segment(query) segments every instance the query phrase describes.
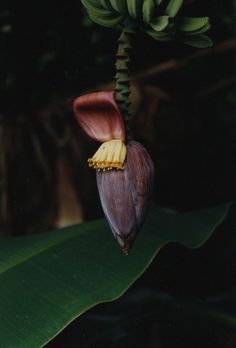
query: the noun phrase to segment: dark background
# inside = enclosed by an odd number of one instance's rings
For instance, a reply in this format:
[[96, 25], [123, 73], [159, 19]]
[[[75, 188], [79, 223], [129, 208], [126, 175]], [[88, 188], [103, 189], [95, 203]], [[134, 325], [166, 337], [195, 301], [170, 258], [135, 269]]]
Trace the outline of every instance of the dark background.
[[[119, 31], [99, 27], [90, 21], [78, 0], [62, 1], [32, 1], [0, 0], [0, 216], [0, 233], [4, 236], [43, 232], [56, 227], [59, 217], [59, 186], [63, 184], [58, 172], [58, 163], [64, 166], [76, 196], [82, 208], [84, 220], [94, 219], [102, 216], [93, 173], [86, 165], [86, 160], [96, 147], [75, 124], [70, 104], [77, 95], [110, 83], [114, 74], [115, 53]], [[159, 43], [140, 32], [134, 37], [131, 70], [134, 88], [133, 97], [134, 110], [132, 122], [135, 137], [147, 147], [154, 161], [157, 173], [153, 200], [156, 204], [181, 211], [197, 209], [232, 201], [235, 197], [235, 112], [236, 98], [235, 75], [235, 9], [233, 0], [199, 1], [187, 1], [182, 13], [197, 16], [210, 16], [212, 24], [210, 35], [215, 43], [214, 49], [198, 50], [177, 43]], [[189, 251], [174, 245], [165, 248], [143, 277], [136, 283], [122, 299], [112, 304], [100, 306], [74, 323], [47, 347], [99, 347], [165, 347], [169, 348], [200, 347], [230, 348], [236, 346], [236, 336], [231, 326], [210, 319], [201, 312], [201, 308], [213, 303], [217, 307], [235, 313], [235, 224], [233, 207], [227, 221], [217, 230], [214, 236], [201, 250]], [[89, 343], [91, 326], [99, 332], [106, 328], [106, 333], [97, 342]], [[152, 300], [152, 292], [165, 295], [155, 304]], [[113, 326], [110, 318], [114, 313], [118, 314]], [[173, 68], [166, 68], [164, 64], [171, 60]], [[149, 73], [149, 68], [160, 66], [159, 70]], [[196, 308], [200, 308], [201, 313], [196, 314]], [[102, 326], [100, 318], [106, 318]]]

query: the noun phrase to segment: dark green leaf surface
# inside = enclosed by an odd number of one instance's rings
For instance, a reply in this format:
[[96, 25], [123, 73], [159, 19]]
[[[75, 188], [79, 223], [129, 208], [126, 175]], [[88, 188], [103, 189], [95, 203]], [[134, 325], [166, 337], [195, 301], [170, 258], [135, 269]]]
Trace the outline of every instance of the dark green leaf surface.
[[228, 205], [185, 214], [178, 214], [162, 209], [152, 211], [129, 256], [125, 256], [121, 251], [104, 220], [97, 221], [68, 228], [46, 234], [5, 240], [1, 240], [0, 255], [0, 306], [1, 310], [0, 321], [0, 348], [37, 348], [43, 346], [75, 318], [92, 307], [99, 303], [114, 300], [121, 296], [131, 285], [147, 268], [162, 246], [170, 242], [177, 242], [187, 247], [196, 248], [204, 243], [226, 216], [229, 207]]

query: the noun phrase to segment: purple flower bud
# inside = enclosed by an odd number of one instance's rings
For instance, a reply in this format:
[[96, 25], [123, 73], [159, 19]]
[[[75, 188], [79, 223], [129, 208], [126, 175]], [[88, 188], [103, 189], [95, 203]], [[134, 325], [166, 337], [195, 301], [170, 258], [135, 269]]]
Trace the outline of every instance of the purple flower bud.
[[124, 165], [124, 170], [97, 171], [97, 184], [102, 206], [106, 217], [113, 233], [119, 244], [125, 253], [128, 254], [130, 247], [142, 225], [144, 220], [153, 186], [154, 176], [154, 168], [152, 160], [144, 147], [139, 143], [135, 141], [130, 141], [127, 145], [127, 156]]
[[125, 253], [128, 253], [137, 233], [140, 229], [143, 223], [147, 209], [150, 195], [152, 190], [154, 177], [154, 170], [153, 163], [146, 150], [139, 142], [131, 141], [125, 144], [126, 139], [124, 122], [118, 105], [115, 99], [115, 95], [114, 91], [101, 91], [76, 98], [73, 104], [75, 115], [78, 122], [87, 134], [93, 139], [103, 143], [92, 157], [88, 159], [89, 166], [97, 170], [97, 183], [103, 210], [115, 237]]

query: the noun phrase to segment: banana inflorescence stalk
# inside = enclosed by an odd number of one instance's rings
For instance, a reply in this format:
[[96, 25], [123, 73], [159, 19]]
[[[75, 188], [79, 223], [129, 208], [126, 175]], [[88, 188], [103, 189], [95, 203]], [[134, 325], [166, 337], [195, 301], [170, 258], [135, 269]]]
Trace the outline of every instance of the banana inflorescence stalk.
[[130, 56], [130, 52], [132, 48], [132, 44], [131, 42], [134, 31], [129, 28], [124, 28], [118, 40], [118, 48], [116, 56], [117, 57], [116, 64], [116, 72], [115, 79], [116, 81], [115, 96], [125, 123], [127, 138], [128, 140], [130, 137], [130, 129], [129, 120], [130, 116], [129, 111], [130, 99], [129, 101], [130, 91], [130, 74], [129, 70]]

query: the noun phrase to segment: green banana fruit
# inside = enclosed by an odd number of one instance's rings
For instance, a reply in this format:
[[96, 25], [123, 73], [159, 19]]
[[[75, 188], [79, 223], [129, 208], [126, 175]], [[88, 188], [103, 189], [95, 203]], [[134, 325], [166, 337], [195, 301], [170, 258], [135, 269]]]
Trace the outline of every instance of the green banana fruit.
[[127, 0], [127, 5], [128, 11], [130, 16], [136, 19], [140, 19], [142, 16], [142, 10], [143, 0]]
[[112, 10], [112, 8], [111, 4], [109, 0], [100, 0], [100, 3], [102, 7], [108, 10]]
[[207, 17], [183, 17], [181, 18], [177, 18], [176, 21], [176, 26], [178, 30], [185, 32], [190, 32], [198, 30], [202, 28], [208, 24], [209, 26], [209, 18]]
[[152, 28], [156, 31], [162, 31], [168, 26], [170, 17], [168, 16], [160, 16], [155, 18], [149, 23]]
[[102, 26], [108, 27], [112, 27], [116, 26], [124, 21], [126, 17], [125, 15], [118, 15], [115, 13], [110, 12], [110, 15], [102, 16], [98, 16], [93, 12], [88, 10], [89, 17], [96, 23]]
[[175, 17], [176, 15], [179, 11], [183, 4], [183, 0], [170, 0], [168, 5], [166, 9], [166, 14], [170, 16], [171, 17]]
[[210, 24], [206, 24], [206, 25], [199, 29], [194, 31], [188, 32], [183, 33], [187, 36], [192, 36], [202, 34], [209, 30], [211, 27], [211, 25]]
[[[168, 0], [168, 4], [165, 11], [165, 15], [162, 15], [155, 17], [158, 7], [166, 2], [163, 0], [81, 0], [82, 3], [87, 10], [90, 17], [97, 24], [107, 27], [113, 27], [118, 25], [124, 23], [128, 16], [140, 21], [144, 20], [145, 24], [143, 30], [151, 37], [159, 41], [168, 41], [172, 40], [177, 32], [179, 39], [186, 44], [196, 47], [207, 47], [212, 46], [212, 40], [205, 35], [201, 35], [210, 29], [209, 17], [178, 17], [174, 19], [183, 4], [184, 0]], [[122, 77], [122, 71], [127, 70], [128, 64], [125, 60], [119, 63], [119, 81], [122, 83], [126, 83], [126, 76]]]
[[201, 34], [195, 36], [185, 35], [181, 40], [183, 43], [196, 48], [205, 48], [212, 47], [213, 45], [213, 41], [207, 35], [203, 35]]
[[155, 5], [153, 0], [144, 0], [143, 3], [142, 11], [143, 13], [143, 18], [144, 22], [145, 22], [149, 23], [152, 19], [154, 15], [155, 9]]
[[110, 0], [110, 3], [115, 11], [119, 13], [123, 13], [123, 14], [127, 12], [127, 1], [125, 0]]
[[103, 17], [109, 17], [112, 15], [114, 15], [114, 13], [112, 10], [108, 10], [101, 7], [101, 5], [93, 0], [81, 0], [82, 3], [87, 10], [91, 13], [93, 13], [94, 17], [96, 16], [98, 17], [102, 16]]
[[153, 29], [146, 29], [145, 32], [154, 39], [160, 41], [171, 41], [173, 38], [173, 34], [169, 33], [162, 32], [158, 32]]

